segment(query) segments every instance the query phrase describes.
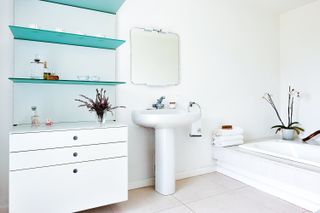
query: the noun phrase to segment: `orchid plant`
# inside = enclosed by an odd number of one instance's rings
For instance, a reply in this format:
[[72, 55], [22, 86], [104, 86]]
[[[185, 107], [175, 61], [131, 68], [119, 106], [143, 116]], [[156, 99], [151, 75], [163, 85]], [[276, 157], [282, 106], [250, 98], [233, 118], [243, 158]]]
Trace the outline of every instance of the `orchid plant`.
[[288, 99], [287, 116], [288, 120], [287, 124], [284, 123], [274, 102], [270, 93], [266, 93], [264, 97], [263, 97], [271, 106], [274, 110], [281, 124], [273, 126], [272, 129], [276, 129], [276, 134], [283, 129], [290, 129], [294, 130], [297, 134], [299, 134], [304, 131], [304, 129], [300, 127], [300, 126], [299, 122], [293, 121], [293, 117], [294, 105], [295, 98], [299, 98], [300, 97], [300, 93], [301, 92], [297, 91], [290, 86], [289, 88]]
[[96, 112], [97, 117], [99, 122], [102, 123], [104, 122], [104, 116], [106, 112], [110, 112], [112, 115], [114, 110], [118, 108], [126, 108], [123, 106], [117, 106], [113, 107], [110, 103], [109, 101], [109, 97], [106, 97], [106, 90], [102, 89], [100, 89], [100, 92], [97, 88], [96, 90], [96, 95], [95, 100], [87, 97], [88, 96], [83, 95], [79, 95], [85, 100], [77, 99], [74, 100], [81, 103], [79, 106], [80, 107], [87, 107], [89, 110], [89, 112]]

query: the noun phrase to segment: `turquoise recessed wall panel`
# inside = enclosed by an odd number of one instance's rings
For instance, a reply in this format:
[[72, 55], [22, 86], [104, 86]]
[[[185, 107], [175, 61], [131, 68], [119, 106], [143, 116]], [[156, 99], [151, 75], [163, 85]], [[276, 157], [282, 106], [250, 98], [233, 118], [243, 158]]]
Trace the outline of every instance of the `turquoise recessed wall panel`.
[[126, 0], [40, 0], [43, 1], [60, 4], [70, 6], [86, 9], [98, 11], [107, 13], [116, 14], [119, 9], [125, 1]]

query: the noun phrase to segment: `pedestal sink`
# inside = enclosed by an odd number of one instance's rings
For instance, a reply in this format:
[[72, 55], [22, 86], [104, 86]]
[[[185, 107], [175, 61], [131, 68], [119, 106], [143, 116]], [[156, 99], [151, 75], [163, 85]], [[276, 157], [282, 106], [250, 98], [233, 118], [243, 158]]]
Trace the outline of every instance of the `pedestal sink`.
[[155, 129], [155, 190], [160, 193], [164, 195], [169, 195], [175, 193], [175, 148], [174, 133], [174, 129], [180, 126], [184, 126], [192, 123], [196, 121], [201, 117], [200, 113], [192, 112], [187, 112], [186, 110], [172, 109], [161, 109], [157, 110], [147, 110], [133, 111], [132, 116], [133, 121], [137, 124], [141, 126]]

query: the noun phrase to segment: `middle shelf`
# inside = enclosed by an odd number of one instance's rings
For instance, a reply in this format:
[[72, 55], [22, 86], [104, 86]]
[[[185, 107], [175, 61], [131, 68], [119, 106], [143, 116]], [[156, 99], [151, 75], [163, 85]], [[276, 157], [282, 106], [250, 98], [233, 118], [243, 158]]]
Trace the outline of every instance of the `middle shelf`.
[[22, 78], [11, 77], [8, 79], [15, 83], [21, 83], [40, 84], [61, 84], [80, 85], [114, 85], [126, 84], [126, 82], [114, 81], [94, 81], [76, 80], [48, 80], [40, 79]]
[[104, 49], [109, 49], [114, 50], [126, 42], [124, 40], [112, 39], [111, 38], [99, 37], [84, 35], [70, 33], [39, 29], [17, 26], [9, 25], [10, 29], [15, 39], [33, 41], [51, 43], [71, 45], [89, 47]]

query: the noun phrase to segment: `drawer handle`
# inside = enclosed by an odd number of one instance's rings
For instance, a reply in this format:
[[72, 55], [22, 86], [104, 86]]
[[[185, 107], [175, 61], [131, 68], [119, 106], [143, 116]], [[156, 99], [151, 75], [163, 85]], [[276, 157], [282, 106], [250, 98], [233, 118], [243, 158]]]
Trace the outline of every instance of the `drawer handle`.
[[74, 141], [78, 140], [78, 136], [74, 136], [73, 139], [74, 140], [76, 140]]
[[78, 173], [78, 171], [79, 170], [75, 169], [73, 171], [74, 174]]
[[74, 157], [77, 157], [78, 155], [77, 151], [76, 153], [75, 151], [73, 154]]

